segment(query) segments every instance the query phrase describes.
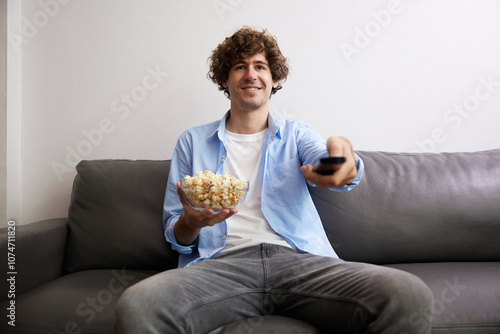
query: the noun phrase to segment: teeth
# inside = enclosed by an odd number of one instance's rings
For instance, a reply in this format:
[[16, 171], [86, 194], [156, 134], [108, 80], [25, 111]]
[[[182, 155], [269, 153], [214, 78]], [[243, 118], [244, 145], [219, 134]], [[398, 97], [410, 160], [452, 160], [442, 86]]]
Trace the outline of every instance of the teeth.
[[244, 90], [259, 90], [259, 88], [244, 88]]

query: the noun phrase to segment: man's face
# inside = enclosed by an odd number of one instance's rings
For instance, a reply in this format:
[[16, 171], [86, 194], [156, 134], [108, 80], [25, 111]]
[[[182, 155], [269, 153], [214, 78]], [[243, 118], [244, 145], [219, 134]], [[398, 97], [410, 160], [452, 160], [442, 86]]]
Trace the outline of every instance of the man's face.
[[224, 85], [229, 91], [232, 108], [240, 108], [248, 110], [253, 110], [258, 109], [264, 106], [267, 108], [271, 94], [272, 88], [277, 86], [278, 82], [273, 82], [272, 75], [266, 57], [264, 53], [258, 53], [248, 58], [234, 62], [229, 72], [228, 78]]

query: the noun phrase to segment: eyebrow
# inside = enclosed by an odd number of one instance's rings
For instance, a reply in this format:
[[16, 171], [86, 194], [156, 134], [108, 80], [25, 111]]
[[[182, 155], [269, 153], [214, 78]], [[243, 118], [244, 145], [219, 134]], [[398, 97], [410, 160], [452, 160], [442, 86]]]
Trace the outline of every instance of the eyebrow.
[[[246, 65], [249, 63], [243, 60], [241, 60], [236, 62], [233, 65], [233, 67], [239, 65], [244, 64], [242, 65]], [[257, 64], [269, 66], [269, 64], [267, 62], [263, 61], [257, 61], [253, 62], [253, 64]]]

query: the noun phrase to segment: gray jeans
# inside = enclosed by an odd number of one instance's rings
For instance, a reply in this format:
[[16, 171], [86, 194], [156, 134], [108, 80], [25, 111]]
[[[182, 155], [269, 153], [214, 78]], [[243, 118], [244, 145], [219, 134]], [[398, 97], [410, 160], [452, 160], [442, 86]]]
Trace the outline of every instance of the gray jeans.
[[280, 315], [300, 319], [317, 327], [325, 333], [405, 333], [409, 334], [430, 333], [432, 316], [432, 294], [426, 285], [417, 277], [403, 271], [369, 264], [358, 263], [301, 253], [282, 246], [264, 244], [228, 252], [215, 259], [205, 260], [186, 268], [165, 271], [142, 281], [128, 288], [119, 300], [116, 311], [117, 328], [120, 333], [128, 334], [147, 333], [206, 333], [226, 323], [261, 315]]

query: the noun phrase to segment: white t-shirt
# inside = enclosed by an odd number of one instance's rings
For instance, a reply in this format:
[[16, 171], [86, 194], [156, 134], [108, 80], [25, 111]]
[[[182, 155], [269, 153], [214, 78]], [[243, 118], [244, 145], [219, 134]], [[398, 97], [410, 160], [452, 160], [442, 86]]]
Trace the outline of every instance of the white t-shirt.
[[262, 172], [259, 167], [262, 155], [262, 148], [266, 130], [253, 134], [237, 134], [226, 130], [226, 143], [227, 155], [225, 171], [242, 180], [250, 182], [249, 190], [245, 199], [237, 208], [238, 212], [234, 215], [226, 220], [228, 233], [226, 245], [222, 252], [231, 249], [240, 248], [263, 243], [271, 243], [291, 247], [287, 242], [272, 229], [262, 213], [261, 206]]

